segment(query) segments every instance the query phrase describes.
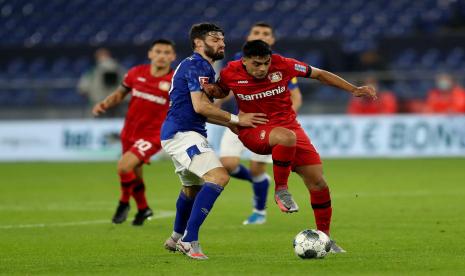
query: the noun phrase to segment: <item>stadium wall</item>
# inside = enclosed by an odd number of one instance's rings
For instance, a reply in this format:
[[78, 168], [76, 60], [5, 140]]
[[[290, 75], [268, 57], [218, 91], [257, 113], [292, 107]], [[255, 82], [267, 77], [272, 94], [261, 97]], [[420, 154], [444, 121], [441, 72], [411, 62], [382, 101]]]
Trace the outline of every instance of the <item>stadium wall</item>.
[[[418, 116], [414, 115], [392, 116], [351, 116], [331, 115], [309, 116], [299, 116], [300, 123], [310, 136], [312, 141], [319, 151], [323, 158], [361, 158], [398, 157], [405, 158], [428, 157], [465, 157], [465, 116]], [[120, 156], [120, 149], [119, 134], [123, 121], [119, 119], [106, 119], [102, 120], [57, 120], [35, 121], [0, 121], [0, 161], [94, 161], [117, 160]], [[217, 126], [209, 125], [209, 139], [214, 149], [218, 150], [224, 128]]]

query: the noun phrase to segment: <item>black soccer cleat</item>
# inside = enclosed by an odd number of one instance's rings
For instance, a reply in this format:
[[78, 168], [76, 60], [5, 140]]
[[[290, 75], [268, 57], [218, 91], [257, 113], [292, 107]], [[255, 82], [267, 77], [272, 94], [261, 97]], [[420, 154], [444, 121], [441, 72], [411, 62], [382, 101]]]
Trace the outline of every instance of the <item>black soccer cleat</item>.
[[151, 218], [153, 215], [153, 211], [149, 208], [145, 208], [147, 209], [139, 210], [137, 213], [132, 223], [132, 225], [136, 226], [140, 226], [143, 225], [144, 221]]
[[119, 202], [119, 204], [114, 215], [112, 219], [112, 222], [115, 224], [120, 224], [126, 221], [130, 207], [128, 203]]

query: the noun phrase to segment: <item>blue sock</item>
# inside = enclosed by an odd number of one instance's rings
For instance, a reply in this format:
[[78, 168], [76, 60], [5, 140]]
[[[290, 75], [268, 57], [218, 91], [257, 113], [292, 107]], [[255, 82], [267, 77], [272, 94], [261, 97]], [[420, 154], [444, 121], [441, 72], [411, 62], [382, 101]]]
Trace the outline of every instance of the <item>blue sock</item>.
[[174, 223], [174, 232], [181, 234], [183, 234], [186, 228], [187, 222], [191, 213], [192, 207], [195, 199], [193, 198], [189, 198], [181, 191], [179, 195], [178, 199], [176, 203], [176, 215]]
[[252, 182], [252, 177], [250, 173], [250, 170], [245, 167], [244, 165], [240, 164], [229, 174], [232, 176], [239, 179], [246, 180], [250, 182]]
[[267, 195], [268, 193], [269, 181], [268, 177], [266, 173], [263, 174], [259, 176], [253, 177], [253, 181], [254, 201], [254, 208], [259, 211], [265, 210], [266, 206]]
[[184, 235], [182, 240], [186, 242], [197, 241], [199, 229], [202, 224], [206, 218], [213, 206], [216, 200], [223, 190], [222, 186], [209, 182], [205, 182], [202, 188], [197, 195], [195, 199], [190, 217], [187, 223], [187, 227]]

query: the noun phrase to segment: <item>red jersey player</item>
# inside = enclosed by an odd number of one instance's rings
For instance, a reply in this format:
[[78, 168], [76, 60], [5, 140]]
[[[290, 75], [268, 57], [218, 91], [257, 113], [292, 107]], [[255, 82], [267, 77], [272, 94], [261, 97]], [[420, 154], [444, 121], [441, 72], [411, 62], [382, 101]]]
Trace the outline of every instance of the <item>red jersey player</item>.
[[120, 87], [101, 102], [95, 105], [93, 112], [95, 116], [105, 112], [109, 108], [120, 104], [127, 95], [131, 93], [131, 98], [121, 134], [122, 150], [123, 154], [117, 165], [121, 186], [121, 195], [118, 207], [112, 219], [113, 223], [118, 224], [126, 220], [129, 210], [129, 200], [132, 195], [137, 204], [138, 211], [132, 223], [134, 225], [142, 225], [146, 219], [150, 218], [153, 214], [147, 203], [143, 178], [142, 165], [149, 162], [151, 157], [161, 149], [160, 134], [160, 129], [169, 108], [169, 93], [173, 71], [170, 66], [176, 57], [174, 43], [168, 40], [160, 39], [153, 42], [148, 53], [151, 64], [135, 66], [128, 71]]
[[[221, 71], [218, 84], [225, 92], [230, 90], [234, 93], [241, 112], [258, 112], [267, 114], [268, 123], [252, 128], [239, 128], [239, 138], [247, 148], [258, 154], [272, 154], [275, 185], [275, 201], [283, 212], [298, 212], [298, 207], [288, 190], [288, 179], [291, 169], [300, 175], [309, 191], [311, 204], [314, 212], [317, 229], [329, 234], [332, 211], [330, 194], [328, 186], [323, 177], [322, 164], [318, 153], [296, 119], [296, 114], [293, 109], [287, 84], [293, 77], [303, 77], [316, 79], [323, 83], [337, 87], [349, 92], [356, 96], [365, 96], [376, 98], [376, 91], [370, 86], [357, 87], [329, 72], [308, 65], [299, 61], [273, 54], [268, 44], [260, 40], [254, 40], [245, 43], [243, 47], [243, 59], [231, 62]], [[333, 241], [331, 247], [331, 251], [336, 253], [345, 251]]]

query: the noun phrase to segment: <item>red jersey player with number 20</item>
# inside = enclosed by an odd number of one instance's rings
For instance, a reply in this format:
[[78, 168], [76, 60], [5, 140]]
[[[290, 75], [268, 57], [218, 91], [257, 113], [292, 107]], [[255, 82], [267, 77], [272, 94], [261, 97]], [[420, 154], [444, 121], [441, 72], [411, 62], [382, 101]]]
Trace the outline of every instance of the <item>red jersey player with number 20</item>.
[[[329, 235], [331, 217], [332, 213], [330, 191], [323, 177], [322, 164], [318, 153], [296, 119], [296, 114], [293, 110], [287, 83], [294, 77], [314, 78], [325, 84], [331, 85], [347, 91], [356, 96], [364, 96], [376, 98], [376, 91], [370, 86], [357, 87], [329, 72], [308, 65], [299, 61], [273, 54], [268, 44], [260, 40], [252, 40], [243, 45], [243, 56], [241, 60], [231, 62], [221, 71], [218, 85], [225, 91], [231, 90], [235, 96], [241, 112], [256, 112], [265, 113], [270, 122], [253, 128], [238, 128], [239, 138], [247, 148], [258, 154], [272, 154], [275, 185], [275, 200], [281, 210], [290, 213], [298, 211], [298, 207], [288, 190], [288, 178], [292, 169], [301, 176], [310, 194], [310, 200], [314, 213], [317, 229]], [[345, 251], [332, 240], [331, 247], [331, 252], [337, 253]]]
[[120, 87], [101, 102], [95, 105], [93, 112], [96, 117], [110, 108], [121, 103], [126, 96], [131, 92], [131, 98], [123, 129], [121, 133], [121, 138], [123, 155], [118, 163], [118, 171], [121, 187], [121, 195], [117, 209], [112, 220], [116, 225], [126, 221], [129, 210], [129, 200], [131, 196], [135, 199], [138, 211], [132, 223], [135, 226], [143, 224], [145, 220], [154, 215], [149, 207], [145, 195], [145, 185], [143, 180], [142, 165], [149, 162], [151, 157], [161, 149], [160, 130], [169, 108], [169, 93], [173, 71], [170, 66], [176, 57], [173, 42], [164, 39], [160, 39], [153, 42], [148, 53], [151, 64], [135, 66], [129, 70]]

